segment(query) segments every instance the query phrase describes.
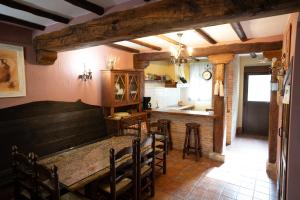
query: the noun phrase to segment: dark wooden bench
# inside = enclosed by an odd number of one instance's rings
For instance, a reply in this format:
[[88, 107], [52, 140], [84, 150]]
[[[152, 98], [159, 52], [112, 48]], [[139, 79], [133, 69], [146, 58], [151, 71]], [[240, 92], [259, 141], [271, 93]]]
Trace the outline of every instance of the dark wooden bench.
[[108, 136], [107, 134], [102, 107], [85, 104], [80, 101], [74, 102], [41, 101], [39, 102], [33, 102], [12, 107], [0, 109], [0, 144], [1, 148], [0, 155], [0, 187], [8, 184], [11, 180], [11, 146], [16, 144], [19, 148], [19, 150], [25, 153], [34, 152], [40, 156], [44, 156], [70, 148], [93, 142], [100, 139]]

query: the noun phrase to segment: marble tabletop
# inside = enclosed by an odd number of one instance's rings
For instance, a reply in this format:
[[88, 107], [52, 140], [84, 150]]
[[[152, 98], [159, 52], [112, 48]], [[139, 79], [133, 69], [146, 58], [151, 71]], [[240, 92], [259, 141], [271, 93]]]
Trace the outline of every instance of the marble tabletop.
[[108, 174], [110, 165], [109, 160], [109, 152], [112, 147], [117, 151], [121, 150], [122, 148], [127, 147], [132, 145], [133, 136], [119, 136], [117, 137], [113, 137], [91, 144], [64, 152], [42, 159], [37, 162], [48, 167], [55, 165], [58, 167], [58, 171], [59, 179], [60, 183], [65, 187], [70, 190], [76, 190], [83, 187], [87, 184], [99, 178]]

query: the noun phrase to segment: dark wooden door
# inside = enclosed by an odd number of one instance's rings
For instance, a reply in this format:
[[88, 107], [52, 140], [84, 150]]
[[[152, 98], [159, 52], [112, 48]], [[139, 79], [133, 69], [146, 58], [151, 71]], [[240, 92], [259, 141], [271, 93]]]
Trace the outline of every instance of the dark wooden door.
[[271, 81], [271, 71], [269, 66], [261, 66], [259, 67], [245, 67], [244, 72], [244, 82], [243, 115], [243, 132], [247, 134], [254, 134], [258, 135], [267, 136], [269, 127], [269, 106], [271, 90], [270, 91]]

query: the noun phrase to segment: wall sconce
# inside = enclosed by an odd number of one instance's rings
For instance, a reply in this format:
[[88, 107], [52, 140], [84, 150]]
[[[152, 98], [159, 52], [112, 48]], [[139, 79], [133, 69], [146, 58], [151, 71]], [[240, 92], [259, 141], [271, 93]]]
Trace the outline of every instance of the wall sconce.
[[80, 79], [84, 81], [91, 80], [92, 78], [92, 72], [89, 68], [89, 71], [86, 71], [86, 68], [84, 63], [84, 71], [82, 75], [81, 73], [78, 77], [78, 79]]

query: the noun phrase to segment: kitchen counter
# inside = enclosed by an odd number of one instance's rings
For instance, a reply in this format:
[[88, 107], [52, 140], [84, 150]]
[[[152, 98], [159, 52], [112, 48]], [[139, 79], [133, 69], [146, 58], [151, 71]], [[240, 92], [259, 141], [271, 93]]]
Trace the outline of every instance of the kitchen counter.
[[160, 119], [167, 119], [171, 121], [171, 135], [173, 142], [173, 148], [182, 151], [185, 139], [186, 129], [186, 123], [190, 123], [192, 122], [200, 124], [200, 142], [202, 155], [206, 157], [212, 158], [214, 142], [213, 136], [214, 128], [214, 123], [216, 116], [211, 112], [200, 111], [190, 110], [175, 110], [168, 108], [161, 108], [159, 109], [153, 109], [148, 112], [151, 117], [151, 122], [155, 122]]
[[174, 115], [186, 115], [197, 116], [210, 117], [215, 118], [216, 116], [213, 112], [209, 111], [208, 112], [204, 111], [191, 110], [175, 109], [171, 109], [168, 107], [166, 108], [161, 108], [149, 110], [148, 112], [159, 113], [159, 112], [164, 113], [166, 113]]

